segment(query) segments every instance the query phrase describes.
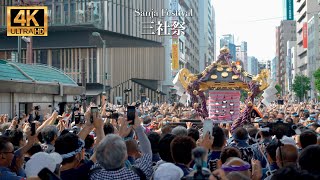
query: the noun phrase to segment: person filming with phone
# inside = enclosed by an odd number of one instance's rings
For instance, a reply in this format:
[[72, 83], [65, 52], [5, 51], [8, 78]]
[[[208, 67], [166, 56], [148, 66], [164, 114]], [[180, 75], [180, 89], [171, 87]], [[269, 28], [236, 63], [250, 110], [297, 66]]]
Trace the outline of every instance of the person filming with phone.
[[91, 155], [90, 161], [84, 162], [84, 148], [85, 144], [84, 141], [88, 134], [95, 128], [95, 132], [97, 136], [96, 143], [97, 145], [102, 140], [104, 136], [103, 127], [103, 120], [95, 109], [91, 107], [85, 114], [85, 121], [86, 121], [84, 126], [78, 135], [70, 132], [67, 133], [58, 137], [54, 144], [55, 148], [55, 152], [59, 153], [62, 157], [63, 161], [62, 160], [62, 165], [60, 169], [61, 173], [61, 179], [70, 180], [74, 179], [79, 180], [83, 179], [85, 180], [89, 178], [88, 175], [91, 167], [96, 161], [96, 154]]
[[[98, 161], [96, 165], [91, 169], [91, 173], [90, 180], [115, 179], [138, 180], [148, 179], [151, 176], [153, 171], [152, 166], [152, 153], [150, 141], [148, 139], [141, 124], [141, 119], [138, 117], [137, 112], [134, 112], [134, 107], [128, 106], [127, 118], [118, 118], [121, 125], [119, 131], [119, 135], [110, 134], [105, 137], [100, 144], [97, 149], [97, 157]], [[125, 166], [125, 162], [128, 156], [125, 141], [133, 138], [128, 136], [133, 129], [139, 141], [142, 156], [136, 160], [134, 165], [129, 168]]]

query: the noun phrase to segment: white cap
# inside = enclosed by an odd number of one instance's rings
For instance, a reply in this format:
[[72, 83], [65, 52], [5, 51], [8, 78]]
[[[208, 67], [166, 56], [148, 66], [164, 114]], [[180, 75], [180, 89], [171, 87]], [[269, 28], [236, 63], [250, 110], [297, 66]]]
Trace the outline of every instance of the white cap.
[[180, 179], [182, 178], [184, 174], [182, 170], [182, 169], [171, 163], [163, 163], [165, 164], [161, 164], [157, 169], [154, 174], [154, 180], [175, 180]]
[[39, 152], [35, 154], [34, 154], [26, 164], [25, 171], [27, 177], [33, 177], [38, 176], [38, 174], [42, 169], [46, 167], [47, 168], [52, 172], [54, 172], [56, 169], [57, 165], [61, 164], [62, 160], [62, 158], [60, 154], [56, 153], [50, 153], [50, 154], [43, 152]]
[[284, 144], [290, 144], [296, 146], [296, 143], [294, 139], [290, 137], [285, 136], [284, 135], [280, 141]]

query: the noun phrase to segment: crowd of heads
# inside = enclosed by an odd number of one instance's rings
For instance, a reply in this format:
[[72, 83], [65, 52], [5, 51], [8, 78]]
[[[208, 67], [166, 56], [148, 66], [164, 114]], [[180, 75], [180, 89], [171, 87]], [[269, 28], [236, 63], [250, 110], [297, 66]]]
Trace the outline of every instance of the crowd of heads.
[[[230, 123], [213, 121], [213, 127], [211, 133], [204, 133], [204, 119], [196, 112], [195, 108], [185, 106], [180, 103], [167, 104], [134, 103], [136, 115], [134, 119], [127, 119], [126, 114], [126, 107], [107, 103], [100, 107], [97, 113], [91, 111], [92, 104], [85, 110], [81, 109], [77, 110], [71, 108], [65, 112], [54, 112], [48, 115], [32, 112], [19, 118], [15, 117], [11, 119], [5, 114], [0, 115], [0, 168], [2, 177], [9, 179], [25, 178], [44, 179], [50, 177], [58, 179], [153, 179], [157, 180], [166, 179], [248, 179], [281, 179], [285, 178], [304, 179], [320, 179], [320, 147], [319, 142], [320, 124], [320, 110], [317, 105], [310, 103], [291, 104], [286, 101], [284, 105], [273, 104], [260, 109], [264, 117], [250, 118], [247, 123], [233, 130]], [[75, 118], [84, 118], [80, 121], [76, 121]]]

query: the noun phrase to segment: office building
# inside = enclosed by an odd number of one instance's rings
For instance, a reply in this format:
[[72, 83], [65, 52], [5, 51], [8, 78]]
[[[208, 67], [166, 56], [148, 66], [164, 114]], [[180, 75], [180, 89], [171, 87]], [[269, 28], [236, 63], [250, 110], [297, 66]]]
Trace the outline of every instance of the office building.
[[[185, 34], [179, 37], [179, 68], [173, 70], [171, 67], [171, 51], [172, 37], [165, 37], [165, 41], [164, 45], [166, 50], [165, 81], [162, 82], [163, 91], [169, 94], [175, 94], [175, 90], [172, 85], [172, 81], [173, 79], [181, 68], [186, 68], [192, 73], [196, 74], [203, 71], [211, 62], [215, 60], [216, 52], [216, 37], [215, 12], [210, 0], [199, 1], [187, 0], [168, 0], [165, 4], [166, 8], [173, 8], [183, 11], [189, 11], [191, 8], [193, 11], [193, 17], [179, 17], [179, 20], [185, 22], [186, 26]], [[168, 21], [173, 20], [168, 17], [164, 17]], [[176, 3], [178, 7], [174, 7]]]
[[247, 42], [243, 41], [242, 40], [241, 45], [236, 46], [236, 58], [237, 62], [239, 60], [243, 62], [243, 66], [245, 67], [242, 67], [246, 70], [248, 69], [247, 64], [248, 57], [247, 54]]
[[296, 24], [297, 40], [297, 70], [301, 73], [307, 76], [311, 75], [310, 74], [310, 70], [311, 66], [307, 64], [310, 64], [308, 57], [308, 46], [307, 48], [308, 43], [304, 43], [304, 39], [307, 40], [307, 38], [303, 38], [304, 36], [303, 34], [305, 33], [305, 37], [307, 37], [307, 29], [306, 27], [308, 22], [314, 15], [315, 14], [319, 13], [320, 9], [320, 6], [317, 0], [296, 0], [295, 6], [296, 11], [295, 14], [299, 14], [296, 16], [297, 26]]
[[267, 64], [266, 61], [262, 60], [263, 61], [258, 61], [258, 69], [257, 73], [258, 75], [261, 71], [262, 70], [266, 69], [267, 68]]
[[[142, 100], [148, 99], [153, 102], [165, 99], [164, 95], [161, 91], [161, 83], [164, 79], [165, 75], [165, 50], [163, 46], [163, 36], [153, 35], [143, 35], [146, 33], [143, 22], [153, 22], [164, 21], [158, 17], [155, 18], [135, 16], [135, 9], [153, 9], [159, 12], [163, 9], [165, 1], [151, 0], [146, 1], [138, 0], [133, 1], [119, 0], [98, 1], [76, 0], [65, 1], [55, 0], [47, 0], [43, 5], [48, 6], [49, 26], [49, 37], [33, 37], [33, 50], [31, 58], [28, 63], [40, 63], [63, 70], [68, 75], [80, 85], [85, 85], [86, 89], [87, 101], [93, 101], [99, 104], [105, 100], [115, 103], [133, 102], [139, 99]], [[6, 18], [5, 7], [14, 5], [18, 1], [12, 0], [0, 1], [0, 59], [11, 60], [15, 60], [17, 49], [17, 37], [5, 37]], [[22, 57], [17, 61], [26, 63], [26, 47], [24, 42], [22, 42]], [[100, 37], [95, 33], [95, 37], [92, 32], [100, 32]], [[102, 96], [104, 88], [106, 92], [106, 96]], [[104, 50], [102, 40], [106, 41]], [[198, 43], [194, 45], [198, 48]]]
[[234, 36], [230, 34], [225, 34], [227, 35], [222, 35], [222, 37], [220, 39], [220, 49], [224, 47], [225, 46], [229, 48], [231, 56], [232, 56], [232, 60], [235, 61], [236, 61], [237, 56], [236, 55], [236, 45], [234, 43]]
[[211, 24], [213, 27], [212, 26], [214, 40], [213, 42], [214, 50], [213, 55], [214, 59], [212, 60], [215, 60], [217, 58], [217, 54], [216, 53], [217, 47], [216, 43], [217, 43], [216, 31], [216, 27], [215, 14], [215, 9], [212, 5], [212, 15], [211, 15], [213, 20]]
[[258, 74], [259, 66], [258, 68], [259, 64], [258, 60], [257, 58], [253, 56], [249, 56], [248, 59], [248, 70], [247, 70], [249, 74], [256, 75]]
[[270, 71], [269, 72], [271, 71], [271, 60], [266, 60], [265, 64], [266, 62], [266, 69]]
[[199, 9], [199, 1], [187, 0], [183, 0], [185, 1], [180, 1], [180, 5], [184, 6], [184, 10], [193, 9], [194, 11], [193, 17], [186, 17], [185, 20], [188, 25], [188, 27], [185, 34], [186, 40], [186, 61], [187, 63], [185, 67], [191, 71], [193, 73], [199, 73], [200, 67], [199, 69], [200, 59], [200, 51], [199, 42], [200, 34], [199, 36], [200, 28], [199, 23], [200, 18]]
[[278, 83], [282, 88], [283, 92], [281, 93], [285, 93], [287, 85], [286, 80], [288, 79], [288, 75], [286, 72], [286, 66], [287, 46], [287, 42], [290, 41], [296, 41], [296, 31], [295, 33], [296, 26], [296, 22], [291, 20], [282, 20], [280, 25], [279, 28], [280, 42], [279, 46], [280, 50], [278, 65], [278, 71], [279, 79]]
[[271, 76], [270, 74], [272, 80], [275, 81], [277, 80], [277, 76], [278, 68], [277, 69], [278, 62], [278, 58], [277, 56], [275, 57], [271, 60], [271, 74], [270, 72]]
[[[281, 27], [277, 26], [275, 31], [276, 31], [275, 35], [276, 34], [275, 38], [276, 38], [276, 62], [279, 63], [280, 53], [280, 28]], [[276, 80], [277, 84], [280, 84], [280, 79], [279, 74], [280, 74], [279, 70], [280, 72], [279, 64], [278, 64], [274, 67], [277, 67], [276, 72], [277, 70], [276, 75]]]
[[293, 80], [293, 75], [292, 71], [294, 67], [293, 66], [293, 57], [294, 59], [293, 53], [295, 52], [293, 52], [296, 46], [296, 41], [287, 41], [286, 61], [286, 70], [285, 87], [285, 93], [288, 94], [293, 91], [292, 86], [294, 79]]
[[309, 95], [312, 99], [317, 97], [317, 91], [315, 85], [315, 80], [314, 75], [313, 75], [316, 70], [320, 68], [320, 63], [319, 40], [319, 30], [320, 32], [319, 25], [319, 14], [315, 14], [308, 22], [308, 66], [309, 76], [311, 84], [311, 88], [310, 93]]
[[214, 26], [215, 22], [213, 10], [213, 7], [211, 3], [211, 0], [201, 0], [203, 1], [199, 1], [199, 46], [200, 44], [199, 53], [200, 57], [199, 68], [199, 72], [203, 71], [207, 65], [208, 66], [215, 59], [214, 54], [216, 50], [214, 46], [215, 46], [215, 35], [214, 37], [215, 31]]

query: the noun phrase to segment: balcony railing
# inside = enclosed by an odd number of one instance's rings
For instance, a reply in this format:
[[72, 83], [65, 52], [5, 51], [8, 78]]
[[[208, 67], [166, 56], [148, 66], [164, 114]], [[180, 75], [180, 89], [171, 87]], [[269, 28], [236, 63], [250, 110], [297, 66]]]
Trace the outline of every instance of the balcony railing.
[[[55, 1], [45, 1], [44, 5], [48, 7], [48, 22], [49, 26], [61, 26], [84, 25], [93, 25], [100, 29], [104, 27], [104, 8], [103, 0], [97, 0], [90, 2], [83, 0], [71, 0], [67, 1], [57, 0]], [[0, 29], [6, 28], [6, 23], [0, 20]]]
[[103, 7], [102, 2], [97, 1], [93, 2], [89, 2], [85, 3], [80, 1], [72, 1], [72, 0], [68, 2], [55, 2], [51, 4], [45, 4], [48, 6], [48, 10], [49, 26], [58, 26], [81, 25], [86, 25], [91, 24], [97, 26], [98, 28], [102, 28], [103, 26]]

